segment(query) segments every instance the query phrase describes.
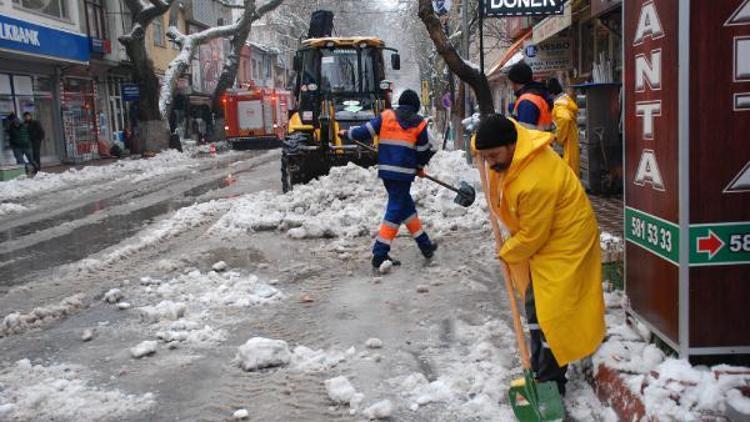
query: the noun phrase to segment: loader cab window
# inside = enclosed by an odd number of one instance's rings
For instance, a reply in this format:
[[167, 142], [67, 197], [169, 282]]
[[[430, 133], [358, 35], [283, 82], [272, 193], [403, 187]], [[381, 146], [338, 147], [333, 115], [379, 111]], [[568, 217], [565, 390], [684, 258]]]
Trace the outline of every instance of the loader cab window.
[[343, 48], [339, 49], [325, 49], [321, 51], [321, 89], [325, 92], [336, 94], [359, 93], [370, 93], [375, 91], [377, 85], [376, 78], [376, 62], [377, 50], [370, 48], [355, 49], [351, 48]]

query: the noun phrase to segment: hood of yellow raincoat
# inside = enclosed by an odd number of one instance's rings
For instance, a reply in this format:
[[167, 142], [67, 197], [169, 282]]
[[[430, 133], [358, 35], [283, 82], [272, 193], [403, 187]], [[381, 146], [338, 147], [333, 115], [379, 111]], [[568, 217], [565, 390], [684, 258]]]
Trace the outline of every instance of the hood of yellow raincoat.
[[556, 98], [554, 102], [554, 106], [561, 106], [567, 108], [573, 115], [577, 114], [579, 110], [578, 106], [573, 98], [566, 94], [562, 94]]

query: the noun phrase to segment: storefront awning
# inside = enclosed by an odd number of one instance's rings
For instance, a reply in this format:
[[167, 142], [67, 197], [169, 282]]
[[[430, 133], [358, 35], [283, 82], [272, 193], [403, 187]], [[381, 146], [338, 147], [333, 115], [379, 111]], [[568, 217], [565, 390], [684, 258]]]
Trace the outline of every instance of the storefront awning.
[[[523, 46], [524, 42], [532, 36], [532, 30], [529, 29], [507, 49], [505, 53], [491, 69], [487, 74], [488, 81], [499, 78], [502, 74], [502, 70], [506, 64], [518, 54], [521, 47]], [[520, 58], [523, 58], [522, 54]]]

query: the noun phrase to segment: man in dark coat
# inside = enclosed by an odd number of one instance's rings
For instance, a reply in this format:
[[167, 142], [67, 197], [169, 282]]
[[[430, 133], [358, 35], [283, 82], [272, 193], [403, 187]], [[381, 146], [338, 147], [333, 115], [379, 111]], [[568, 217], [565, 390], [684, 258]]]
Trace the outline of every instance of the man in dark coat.
[[26, 125], [28, 134], [31, 142], [33, 159], [34, 163], [36, 163], [36, 171], [41, 170], [41, 144], [45, 137], [45, 132], [40, 122], [33, 119], [31, 113], [25, 111], [24, 116], [24, 125]]
[[[18, 165], [25, 164], [27, 174], [29, 174], [36, 171], [38, 166], [35, 162], [33, 157], [30, 138], [26, 124], [20, 122], [15, 114], [8, 115], [9, 126], [8, 130], [10, 137], [10, 144]], [[29, 170], [27, 162], [32, 165], [32, 169]]]

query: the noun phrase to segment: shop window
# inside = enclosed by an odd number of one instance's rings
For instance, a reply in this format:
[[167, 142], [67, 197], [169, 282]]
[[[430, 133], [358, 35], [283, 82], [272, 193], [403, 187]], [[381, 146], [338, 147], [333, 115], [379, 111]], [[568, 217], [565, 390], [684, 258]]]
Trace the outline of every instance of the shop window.
[[86, 15], [86, 19], [88, 34], [89, 37], [100, 39], [107, 39], [106, 32], [105, 17], [103, 0], [85, 0]]
[[67, 0], [13, 0], [13, 3], [25, 9], [59, 18], [68, 18]]
[[158, 17], [152, 22], [153, 33], [154, 45], [158, 46], [165, 47], [165, 39], [164, 28], [163, 24], [162, 17]]

